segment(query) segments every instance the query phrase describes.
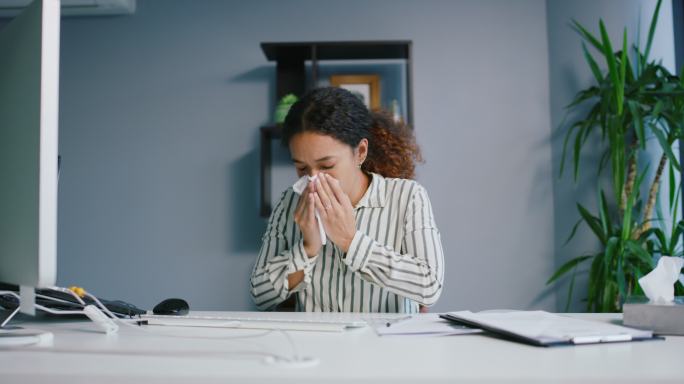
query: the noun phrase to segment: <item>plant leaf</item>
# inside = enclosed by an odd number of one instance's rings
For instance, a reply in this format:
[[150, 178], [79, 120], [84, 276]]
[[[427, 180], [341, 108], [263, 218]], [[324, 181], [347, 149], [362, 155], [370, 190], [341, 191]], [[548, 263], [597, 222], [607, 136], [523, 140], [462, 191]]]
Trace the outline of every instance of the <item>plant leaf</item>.
[[652, 257], [646, 250], [635, 242], [630, 240], [630, 241], [625, 242], [625, 245], [629, 250], [636, 258], [639, 262], [645, 263], [645, 265], [652, 266], [653, 262]]
[[572, 293], [574, 289], [575, 279], [576, 275], [577, 265], [573, 268], [573, 270], [570, 282], [568, 289], [566, 304], [564, 312], [568, 313], [572, 298]]
[[616, 291], [616, 283], [612, 280], [606, 279], [605, 283], [605, 287], [603, 291], [603, 295], [600, 308], [599, 309], [600, 312], [615, 312], [617, 311], [614, 304], [615, 297]]
[[646, 172], [641, 172], [643, 173], [637, 175], [634, 186], [630, 194], [627, 199], [627, 202], [624, 213], [622, 227], [622, 234], [621, 238], [623, 242], [628, 240], [630, 238], [632, 230], [632, 209], [635, 201], [640, 189], [641, 185], [646, 174]]
[[[672, 242], [674, 246], [673, 248], [675, 248], [678, 243], [679, 243], [680, 239], [680, 238], [684, 232], [684, 222], [680, 221], [675, 225], [671, 238], [671, 242]], [[670, 255], [673, 256], [680, 256], [682, 255], [682, 251], [677, 251], [676, 249], [673, 249]]]
[[667, 157], [670, 162], [679, 170], [681, 170], [679, 163], [673, 152], [671, 147], [666, 137], [660, 129], [653, 123], [649, 123], [649, 126], [654, 135], [657, 139], [660, 145]]
[[602, 276], [603, 276], [602, 266], [603, 268], [603, 260], [604, 254], [600, 253], [595, 255], [590, 268], [589, 279], [588, 295], [587, 302], [587, 311], [597, 310], [597, 299], [601, 292], [599, 288], [603, 286]]
[[599, 40], [595, 37], [583, 27], [580, 23], [573, 19], [572, 24], [575, 30], [587, 41], [599, 51], [601, 52], [603, 51], [603, 47]]
[[[653, 120], [657, 120], [660, 116], [660, 114], [664, 107], [664, 104], [662, 99], [658, 99], [652, 110], [651, 114]], [[645, 92], [646, 94], [651, 95], [658, 96], [662, 96], [664, 95]]]
[[575, 235], [576, 232], [578, 227], [583, 221], [583, 220], [581, 217], [574, 225], [572, 229], [570, 234], [562, 246], [564, 246], [568, 244]]
[[582, 123], [580, 122], [576, 122], [569, 127], [564, 139], [562, 153], [561, 157], [560, 172], [560, 176], [562, 176], [564, 170], [564, 166], [566, 157], [567, 147], [568, 142], [576, 128], [581, 127]]
[[618, 116], [622, 114], [623, 102], [624, 98], [625, 82], [626, 75], [627, 53], [627, 30], [628, 29], [624, 28], [623, 33], [623, 46], [621, 54], [619, 73], [620, 81], [619, 80], [620, 87], [619, 100], [618, 102], [620, 107], [618, 112]]
[[621, 117], [622, 113], [624, 93], [622, 83], [621, 85], [616, 61], [612, 46], [606, 29], [602, 19], [599, 22], [599, 23], [603, 47], [603, 53], [606, 59], [609, 74], [613, 87], [615, 98], [616, 115]]
[[644, 52], [642, 64], [645, 66], [646, 62], [647, 62], [654, 36], [658, 18], [660, 7], [663, 0], [658, 0], [657, 4], [652, 17], [651, 22], [649, 29], [649, 34], [648, 34], [646, 46]]
[[667, 253], [667, 249], [669, 248], [667, 239], [663, 231], [659, 228], [653, 228], [653, 234], [658, 242], [656, 250]]
[[546, 285], [550, 284], [566, 273], [571, 269], [576, 267], [579, 264], [587, 259], [592, 257], [592, 255], [582, 255], [584, 256], [579, 256], [572, 259], [565, 263], [547, 280]]
[[611, 236], [606, 243], [605, 258], [604, 262], [606, 263], [606, 267], [609, 267], [612, 263], [613, 259], [616, 255], [616, 253], [619, 243], [619, 238], [614, 236]]
[[668, 166], [669, 186], [669, 211], [673, 217], [673, 221], [676, 216], [676, 212], [673, 212], [673, 205], [675, 202], [675, 194], [676, 184], [673, 163], [669, 162]]
[[582, 46], [582, 47], [585, 58], [589, 65], [594, 76], [598, 84], [602, 83], [603, 77], [599, 68], [596, 62], [593, 57], [588, 51], [584, 42], [583, 41]]
[[573, 155], [573, 161], [574, 179], [575, 183], [579, 177], [579, 164], [581, 157], [580, 157], [582, 146], [582, 136], [583, 132], [586, 128], [586, 124], [581, 124], [579, 130], [576, 134], [575, 139]]
[[571, 136], [571, 130], [569, 130], [565, 136], [564, 138], [562, 150], [560, 166], [559, 173], [559, 178], [563, 176], [564, 169], [565, 165], [567, 146], [569, 139]]
[[616, 262], [617, 266], [616, 275], [617, 284], [619, 297], [622, 302], [625, 298], [626, 294], [626, 289], [625, 272], [623, 267], [624, 261], [624, 256], [623, 252], [617, 252]]
[[625, 57], [626, 63], [626, 85], [629, 84], [633, 83], [635, 80], [634, 73], [635, 73], [628, 55]]
[[606, 244], [606, 234], [602, 233], [602, 228], [599, 219], [594, 216], [584, 207], [581, 204], [577, 203], [577, 207], [584, 221], [588, 224], [590, 228], [599, 239], [602, 244]]
[[646, 141], [645, 136], [645, 130], [643, 120], [640, 111], [640, 109], [635, 101], [629, 100], [627, 104], [633, 119], [635, 128], [635, 133], [640, 146], [642, 150], [645, 149]]
[[601, 189], [599, 199], [599, 215], [603, 229], [603, 231], [607, 236], [611, 235], [612, 229], [612, 225], [610, 217], [610, 214], [608, 210], [608, 205], [603, 191]]

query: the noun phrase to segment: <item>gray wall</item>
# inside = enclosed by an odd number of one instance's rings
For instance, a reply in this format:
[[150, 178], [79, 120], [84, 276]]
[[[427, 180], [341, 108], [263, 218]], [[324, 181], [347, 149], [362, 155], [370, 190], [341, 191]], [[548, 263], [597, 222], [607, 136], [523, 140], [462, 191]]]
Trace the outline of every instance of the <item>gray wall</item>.
[[[656, 0], [577, 0], [571, 1], [547, 0], [547, 9], [552, 129], [556, 132], [552, 141], [554, 177], [553, 181], [554, 199], [554, 250], [557, 266], [574, 257], [597, 250], [600, 244], [586, 226], [581, 226], [572, 242], [563, 246], [579, 216], [575, 201], [595, 212], [597, 197], [596, 168], [601, 156], [601, 147], [589, 152], [582, 164], [580, 178], [577, 183], [573, 182], [571, 168], [560, 180], [558, 176], [564, 132], [560, 135], [558, 129], [566, 113], [564, 108], [573, 98], [576, 92], [589, 86], [594, 78], [582, 54], [581, 40], [576, 32], [570, 28], [570, 20], [575, 19], [599, 37], [599, 18], [603, 19], [615, 49], [622, 43], [623, 28], [627, 27], [628, 43], [632, 45], [640, 31], [642, 48], [647, 37], [650, 20], [656, 4]], [[650, 57], [662, 59], [665, 66], [674, 72], [674, 48], [671, 1], [664, 0], [661, 7], [658, 25]], [[571, 303], [571, 311], [584, 311], [587, 305], [582, 299], [586, 297], [587, 266], [578, 270], [578, 278], [575, 284], [576, 292]], [[559, 284], [557, 301], [559, 309], [565, 309], [568, 281], [567, 277]], [[651, 159], [642, 159], [645, 163], [650, 160], [652, 170], [655, 166], [661, 152], [655, 151]], [[608, 183], [601, 183], [607, 194], [611, 192]], [[577, 113], [568, 115], [568, 122], [579, 116]], [[598, 62], [600, 56], [592, 50]], [[667, 191], [664, 185], [661, 191]], [[601, 67], [606, 68], [600, 60]]]
[[[60, 185], [59, 284], [80, 284], [101, 296], [127, 300], [146, 307], [168, 296], [186, 297], [195, 309], [252, 310], [247, 283], [265, 223], [257, 214], [258, 127], [271, 119], [274, 94], [274, 67], [267, 63], [258, 46], [263, 41], [387, 39], [411, 39], [414, 43], [414, 95], [415, 131], [427, 161], [418, 170], [418, 179], [429, 191], [444, 244], [447, 265], [445, 291], [435, 310], [510, 308], [556, 309], [556, 291], [543, 285], [556, 266], [557, 239], [577, 217], [553, 200], [559, 196], [569, 199], [554, 183], [556, 151], [550, 139], [559, 106], [572, 85], [555, 71], [555, 55], [566, 54], [554, 40], [572, 49], [577, 43], [565, 23], [584, 8], [557, 1], [368, 1], [320, 2], [310, 0], [245, 2], [239, 1], [139, 0], [136, 15], [121, 17], [64, 19], [62, 26], [60, 150], [64, 160]], [[281, 165], [277, 178], [283, 187], [296, 177]], [[618, 4], [614, 1], [601, 10], [612, 14]], [[626, 14], [611, 24], [622, 25], [632, 17]], [[569, 60], [582, 61], [578, 50]], [[581, 3], [590, 10], [600, 10], [588, 2]]]
[[63, 24], [61, 151], [65, 162], [60, 188], [60, 284], [81, 284], [106, 297], [117, 297], [148, 306], [167, 296], [185, 296], [196, 309], [249, 309], [248, 278], [265, 222], [257, 217], [257, 128], [271, 117], [274, 71], [258, 48], [260, 41], [386, 39], [412, 39], [414, 43], [415, 129], [428, 161], [419, 170], [419, 179], [430, 191], [447, 254], [446, 287], [436, 310], [457, 309], [553, 307], [553, 297], [535, 301], [553, 267], [550, 149], [545, 142], [549, 129], [546, 23], [544, 1], [372, 1], [319, 2], [315, 1], [140, 1], [135, 16], [110, 18], [66, 19]]

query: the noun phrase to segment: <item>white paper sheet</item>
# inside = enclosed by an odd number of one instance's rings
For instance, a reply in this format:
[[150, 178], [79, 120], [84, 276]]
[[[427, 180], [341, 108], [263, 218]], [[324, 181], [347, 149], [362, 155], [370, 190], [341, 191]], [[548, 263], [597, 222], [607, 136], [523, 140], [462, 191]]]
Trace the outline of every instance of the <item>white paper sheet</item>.
[[442, 336], [479, 333], [483, 331], [481, 330], [459, 325], [444, 319], [439, 318], [438, 314], [419, 314], [410, 316], [410, 318], [397, 321], [373, 322], [376, 333], [381, 336], [414, 336], [423, 335]]

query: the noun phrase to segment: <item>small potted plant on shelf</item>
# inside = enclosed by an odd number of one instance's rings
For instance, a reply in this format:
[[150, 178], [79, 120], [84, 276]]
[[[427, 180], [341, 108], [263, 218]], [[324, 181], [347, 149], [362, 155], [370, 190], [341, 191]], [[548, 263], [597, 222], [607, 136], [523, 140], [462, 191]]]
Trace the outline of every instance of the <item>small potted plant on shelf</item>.
[[[659, 0], [652, 17], [645, 47], [641, 48], [638, 42], [629, 49], [625, 28], [620, 50], [614, 51], [603, 21], [599, 22], [600, 36], [595, 36], [575, 20], [572, 27], [581, 35], [583, 53], [594, 77], [594, 84], [578, 93], [568, 107], [571, 111], [580, 108], [587, 113], [566, 128], [560, 171], [562, 176], [569, 147], [572, 151], [574, 181], [578, 178], [583, 147], [597, 139], [605, 150], [597, 167], [599, 179], [606, 169], [610, 177], [609, 190], [599, 189], [597, 212], [593, 213], [582, 204], [577, 203], [580, 219], [573, 228], [566, 244], [571, 240], [580, 224], [586, 224], [602, 245], [597, 252], [577, 256], [565, 263], [552, 275], [547, 284], [553, 283], [566, 274], [571, 274], [566, 309], [571, 301], [577, 269], [582, 264], [589, 264], [587, 311], [604, 312], [619, 312], [624, 301], [629, 295], [643, 295], [637, 280], [652, 269], [658, 255], [683, 256], [680, 240], [684, 231], [684, 221], [679, 220], [681, 190], [675, 174], [682, 168], [673, 150], [673, 144], [683, 137], [684, 121], [684, 81], [671, 73], [657, 60], [648, 60], [662, 0]], [[658, 203], [659, 189], [664, 176], [669, 178], [668, 208], [670, 219], [666, 222]], [[646, 143], [652, 139], [657, 140], [660, 155], [654, 171], [647, 160]], [[608, 70], [602, 71], [587, 45], [599, 53]], [[679, 281], [675, 288], [678, 295], [684, 294], [684, 287]]]
[[287, 94], [279, 101], [276, 107], [274, 115], [274, 121], [276, 124], [280, 124], [284, 123], [286, 117], [289, 111], [293, 104], [294, 104], [298, 101], [298, 97], [293, 94]]

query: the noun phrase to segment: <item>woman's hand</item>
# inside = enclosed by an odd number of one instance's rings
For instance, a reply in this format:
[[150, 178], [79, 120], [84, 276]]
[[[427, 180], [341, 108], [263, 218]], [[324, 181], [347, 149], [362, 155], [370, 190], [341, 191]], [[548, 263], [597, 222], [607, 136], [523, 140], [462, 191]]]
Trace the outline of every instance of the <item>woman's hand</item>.
[[294, 220], [301, 230], [304, 242], [304, 247], [306, 252], [309, 257], [313, 257], [318, 254], [322, 246], [322, 241], [320, 237], [319, 229], [315, 215], [315, 195], [313, 182], [310, 182], [300, 196], [297, 206], [294, 213]]
[[316, 181], [315, 191], [314, 195], [315, 199], [315, 205], [322, 221], [328, 238], [339, 247], [342, 251], [347, 252], [350, 246], [356, 231], [356, 226], [355, 217], [350, 199], [343, 191], [339, 185], [339, 181], [327, 174], [320, 173]]

